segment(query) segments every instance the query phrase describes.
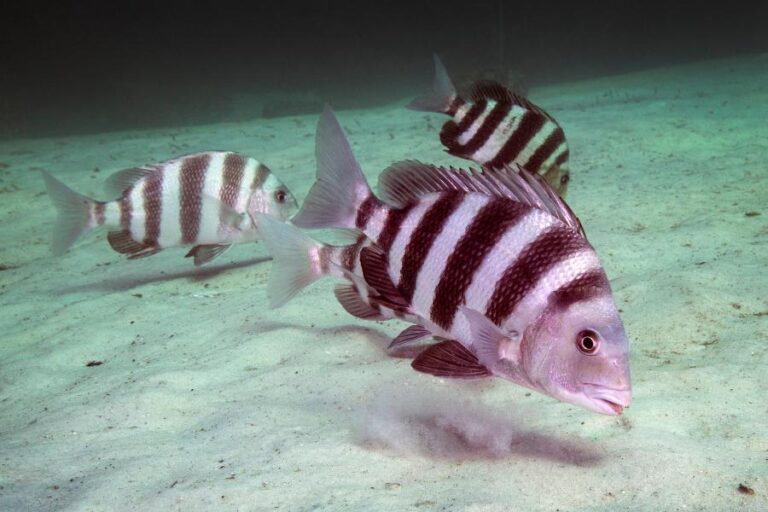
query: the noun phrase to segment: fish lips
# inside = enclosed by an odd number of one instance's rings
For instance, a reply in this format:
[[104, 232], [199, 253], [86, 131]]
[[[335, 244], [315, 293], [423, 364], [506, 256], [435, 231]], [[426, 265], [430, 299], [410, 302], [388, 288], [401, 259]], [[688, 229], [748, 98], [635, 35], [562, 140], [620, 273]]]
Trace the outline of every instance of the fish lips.
[[602, 414], [617, 416], [622, 414], [625, 408], [629, 407], [631, 400], [631, 388], [621, 389], [616, 389], [590, 383], [585, 383], [585, 394], [587, 398], [587, 403], [583, 404], [589, 409]]

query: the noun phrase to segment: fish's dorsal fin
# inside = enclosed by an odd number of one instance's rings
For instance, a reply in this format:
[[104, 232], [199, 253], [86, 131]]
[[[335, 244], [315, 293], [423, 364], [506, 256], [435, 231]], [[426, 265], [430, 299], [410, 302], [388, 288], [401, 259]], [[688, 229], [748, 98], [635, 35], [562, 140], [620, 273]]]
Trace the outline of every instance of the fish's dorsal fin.
[[547, 212], [585, 236], [580, 221], [569, 207], [542, 177], [528, 172], [517, 164], [511, 164], [498, 168], [483, 168], [479, 170], [437, 166], [413, 160], [407, 160], [393, 164], [380, 174], [378, 184], [380, 196], [385, 202], [398, 207], [417, 201], [424, 195], [448, 191], [475, 192], [493, 196], [506, 198]]
[[149, 165], [148, 166], [125, 169], [114, 173], [107, 178], [104, 184], [105, 193], [110, 197], [120, 197], [126, 189], [133, 186], [140, 180], [155, 173], [160, 171], [161, 167]]
[[500, 103], [514, 105], [537, 113], [554, 122], [555, 122], [551, 115], [535, 104], [526, 98], [513, 92], [499, 82], [488, 80], [481, 80], [474, 83], [470, 90], [470, 95], [473, 102], [492, 100]]
[[493, 374], [477, 360], [476, 356], [459, 342], [455, 340], [447, 340], [431, 346], [422, 351], [414, 360], [411, 366], [417, 371], [440, 377], [469, 379], [489, 377]]
[[436, 112], [447, 112], [451, 103], [457, 96], [456, 89], [438, 55], [434, 53], [434, 64], [435, 72], [432, 91], [416, 98], [409, 103], [406, 108], [417, 111]]

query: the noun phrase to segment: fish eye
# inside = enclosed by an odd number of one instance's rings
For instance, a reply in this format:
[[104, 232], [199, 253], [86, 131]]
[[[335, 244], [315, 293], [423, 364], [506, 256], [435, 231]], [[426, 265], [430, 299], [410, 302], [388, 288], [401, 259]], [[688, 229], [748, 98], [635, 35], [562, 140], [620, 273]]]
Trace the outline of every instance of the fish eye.
[[277, 190], [274, 196], [276, 201], [281, 204], [285, 202], [287, 198], [287, 193], [283, 190]]
[[569, 182], [570, 178], [569, 174], [563, 174], [560, 179], [560, 183], [563, 185], [567, 184]]
[[577, 337], [577, 346], [582, 353], [589, 355], [594, 355], [598, 351], [600, 343], [598, 334], [591, 330], [584, 330], [579, 333]]

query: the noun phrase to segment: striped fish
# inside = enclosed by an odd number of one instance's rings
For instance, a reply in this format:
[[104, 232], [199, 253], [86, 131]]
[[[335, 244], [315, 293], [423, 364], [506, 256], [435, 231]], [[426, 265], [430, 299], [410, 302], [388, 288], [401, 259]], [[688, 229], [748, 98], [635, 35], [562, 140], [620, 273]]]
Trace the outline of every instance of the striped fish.
[[361, 271], [373, 301], [416, 319], [419, 325], [442, 340], [421, 352], [412, 365], [416, 370], [443, 377], [472, 378], [496, 375], [554, 397], [605, 414], [620, 414], [631, 400], [627, 339], [604, 270], [573, 212], [544, 181], [519, 168], [517, 173], [503, 173], [488, 169], [481, 172], [453, 172], [437, 167], [407, 162], [389, 169], [379, 177], [380, 198], [373, 194], [334, 115], [327, 108], [318, 124], [317, 141], [318, 178], [293, 223], [302, 228], [356, 228], [374, 243], [360, 250]]
[[186, 256], [194, 258], [195, 265], [201, 265], [210, 261], [234, 244], [256, 240], [259, 234], [253, 222], [253, 215], [260, 211], [284, 220], [295, 211], [296, 203], [291, 193], [265, 165], [252, 158], [235, 153], [212, 151], [188, 155], [156, 164], [119, 171], [108, 178], [105, 184], [106, 193], [118, 199], [110, 201], [98, 201], [76, 193], [47, 172], [43, 172], [46, 188], [59, 213], [54, 232], [52, 249], [55, 255], [63, 255], [84, 233], [103, 225], [109, 226], [108, 242], [115, 251], [126, 254], [132, 259], [153, 255], [165, 248], [180, 246], [193, 246]]
[[530, 172], [540, 174], [564, 198], [571, 175], [568, 166], [569, 151], [563, 130], [552, 116], [525, 98], [510, 91], [501, 84], [491, 81], [478, 81], [472, 87], [469, 101], [459, 96], [440, 59], [435, 54], [435, 74], [433, 91], [415, 99], [408, 105], [409, 109], [449, 114], [453, 118], [443, 125], [440, 138], [448, 153], [490, 167], [500, 167], [506, 164], [518, 164]]

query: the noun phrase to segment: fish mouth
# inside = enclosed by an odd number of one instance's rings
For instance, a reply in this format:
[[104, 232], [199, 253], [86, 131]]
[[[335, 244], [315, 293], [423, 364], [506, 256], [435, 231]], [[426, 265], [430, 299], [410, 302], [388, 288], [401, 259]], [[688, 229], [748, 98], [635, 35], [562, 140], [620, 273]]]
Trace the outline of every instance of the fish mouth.
[[594, 399], [599, 403], [605, 406], [610, 410], [612, 415], [618, 415], [616, 416], [623, 414], [624, 406], [618, 403], [605, 399]]
[[585, 383], [586, 388], [595, 391], [587, 394], [593, 409], [597, 412], [608, 415], [613, 415], [617, 416], [622, 414], [625, 408], [629, 407], [631, 400], [631, 388], [619, 389], [615, 389], [589, 383]]

